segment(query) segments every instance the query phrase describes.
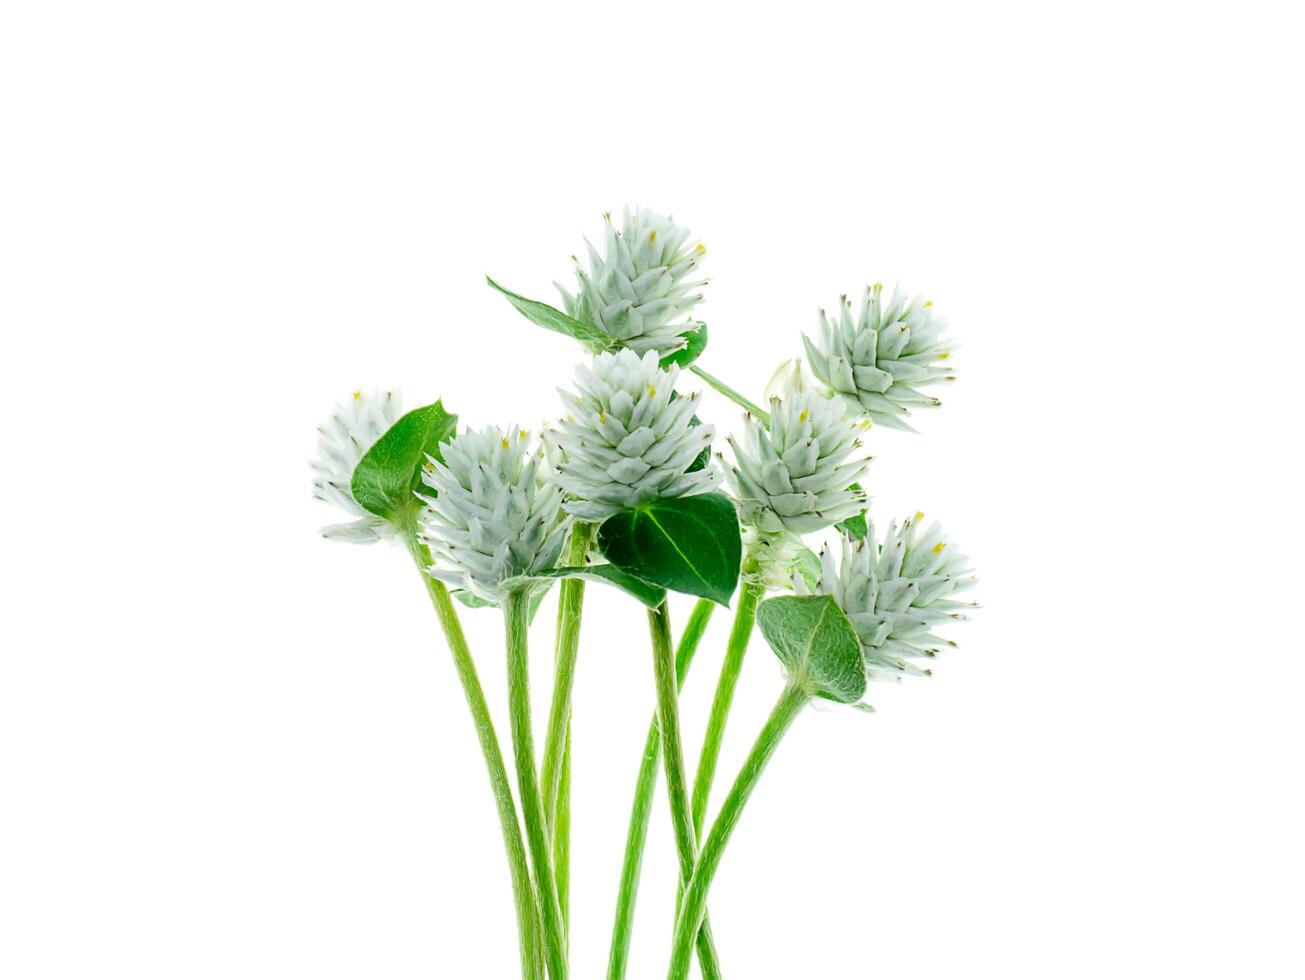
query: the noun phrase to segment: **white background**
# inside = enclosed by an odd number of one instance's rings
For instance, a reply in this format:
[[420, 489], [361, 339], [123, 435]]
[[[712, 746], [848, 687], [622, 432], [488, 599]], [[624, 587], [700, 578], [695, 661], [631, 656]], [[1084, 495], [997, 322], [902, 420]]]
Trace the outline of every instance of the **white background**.
[[[604, 211], [632, 201], [673, 212], [709, 245], [708, 368], [755, 395], [823, 305], [878, 278], [926, 291], [952, 322], [960, 380], [914, 436], [872, 432], [874, 514], [939, 516], [982, 571], [981, 611], [930, 680], [871, 692], [880, 713], [807, 712], [781, 749], [732, 843], [711, 901], [722, 961], [730, 978], [1302, 977], [1302, 887], [1300, 552], [1301, 179], [1299, 30], [1285, 4], [627, 5], [13, 4], [0, 16], [0, 323], [4, 405], [3, 673], [0, 677], [0, 977], [35, 978], [510, 978], [517, 967], [510, 897], [493, 808], [458, 684], [413, 570], [396, 548], [336, 546], [316, 536], [336, 516], [308, 499], [315, 426], [355, 386], [399, 385], [414, 405], [440, 396], [467, 421], [536, 423], [552, 415], [579, 349], [524, 322], [483, 284], [484, 272], [544, 300]], [[642, 613], [621, 595], [591, 589], [576, 694], [574, 976], [601, 977], [631, 785], [653, 697]], [[633, 951], [633, 977], [664, 976], [675, 862], [659, 793]], [[782, 681], [760, 638], [750, 652], [721, 770], [730, 778]], [[718, 614], [683, 699], [694, 759], [728, 618]], [[503, 700], [499, 623], [491, 610], [464, 617], [496, 709]], [[551, 605], [535, 631], [539, 703], [547, 694]], [[739, 414], [713, 394], [703, 413], [726, 432]]]

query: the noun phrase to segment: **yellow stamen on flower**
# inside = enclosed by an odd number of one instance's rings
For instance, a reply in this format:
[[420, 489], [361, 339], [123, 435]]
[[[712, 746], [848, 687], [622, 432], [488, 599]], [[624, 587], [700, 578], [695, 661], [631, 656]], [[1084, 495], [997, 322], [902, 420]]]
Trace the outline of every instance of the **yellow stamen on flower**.
[[938, 554], [942, 552], [946, 546], [946, 542], [939, 542], [932, 550], [934, 554]]
[[810, 413], [809, 409], [804, 409], [799, 416], [799, 422], [805, 422], [809, 419]]
[[352, 394], [353, 399], [356, 401], [361, 401], [363, 397], [361, 390], [355, 390]]
[[525, 440], [528, 438], [529, 434], [527, 430], [521, 429], [518, 434], [520, 440]]
[[922, 521], [925, 515], [924, 512], [917, 511], [914, 516], [915, 521]]
[[502, 448], [506, 449], [510, 448], [510, 444], [508, 438], [504, 437], [501, 441]]
[[938, 360], [944, 360], [948, 359], [950, 355], [950, 351], [944, 351], [938, 356]]
[[927, 301], [923, 302], [922, 307], [927, 308], [933, 307], [934, 304], [932, 300]]
[[656, 230], [651, 230], [649, 237], [649, 242], [653, 244], [656, 240]]
[[598, 416], [598, 420], [599, 424], [606, 424], [607, 420], [606, 416], [605, 411], [600, 409]]
[[700, 243], [696, 245], [694, 250], [697, 254], [701, 255], [705, 253], [706, 247], [704, 243]]
[[650, 383], [648, 386], [648, 397], [655, 397], [656, 393], [656, 387]]

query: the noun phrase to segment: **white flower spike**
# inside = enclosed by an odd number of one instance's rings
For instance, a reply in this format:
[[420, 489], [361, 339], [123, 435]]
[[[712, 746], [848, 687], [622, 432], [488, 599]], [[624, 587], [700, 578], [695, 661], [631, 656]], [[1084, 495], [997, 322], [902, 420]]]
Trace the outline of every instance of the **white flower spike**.
[[830, 317], [821, 309], [819, 341], [802, 336], [814, 376], [832, 393], [844, 399], [852, 410], [888, 427], [912, 430], [904, 420], [912, 408], [942, 404], [938, 399], [918, 391], [919, 387], [954, 380], [949, 368], [937, 365], [951, 354], [943, 335], [947, 321], [935, 313], [931, 302], [908, 297], [897, 287], [885, 303], [882, 284], [870, 285], [855, 317], [850, 299], [842, 296], [836, 316]]
[[664, 355], [685, 346], [681, 336], [700, 325], [688, 315], [703, 298], [700, 289], [708, 281], [694, 277], [706, 250], [701, 243], [690, 243], [690, 231], [675, 225], [671, 218], [643, 208], [625, 209], [621, 230], [614, 228], [610, 214], [604, 215], [606, 243], [602, 257], [586, 239], [590, 268], [586, 273], [576, 259], [578, 289], [574, 295], [558, 284], [568, 315], [592, 324], [611, 334], [623, 345], [639, 353], [654, 350]]
[[693, 420], [698, 393], [678, 397], [674, 390], [679, 368], [660, 369], [657, 352], [649, 351], [641, 357], [630, 349], [596, 356], [590, 366], [580, 365], [575, 375], [578, 393], [560, 392], [570, 415], [544, 437], [553, 453], [554, 471], [550, 479], [568, 494], [565, 509], [581, 520], [596, 521], [659, 498], [689, 496], [715, 490], [722, 477], [710, 458], [702, 468], [692, 469], [701, 454], [710, 447], [715, 433], [711, 425], [696, 425]]
[[809, 390], [798, 389], [785, 397], [770, 400], [770, 430], [751, 415], [745, 416], [745, 433], [742, 446], [732, 436], [727, 438], [737, 465], [727, 468], [727, 479], [738, 499], [742, 521], [764, 534], [800, 535], [825, 528], [862, 512], [867, 499], [863, 491], [849, 489], [864, 473], [870, 460], [849, 458], [861, 446], [857, 437], [863, 426], [845, 419], [841, 404]]
[[954, 595], [973, 587], [975, 581], [967, 560], [944, 537], [936, 522], [922, 533], [919, 527], [924, 515], [919, 513], [898, 525], [891, 523], [882, 545], [877, 543], [873, 527], [863, 542], [842, 538], [841, 559], [837, 565], [828, 546], [821, 551], [821, 576], [817, 587], [809, 586], [800, 574], [793, 575], [793, 587], [798, 594], [831, 594], [849, 618], [861, 642], [868, 680], [900, 681], [903, 675], [927, 675], [932, 673], [915, 662], [934, 657], [942, 646], [956, 646], [931, 632], [937, 625], [965, 618], [961, 611], [974, 605], [952, 599]]
[[360, 460], [376, 442], [403, 414], [400, 396], [393, 391], [374, 392], [354, 391], [352, 396], [337, 405], [330, 419], [318, 429], [318, 456], [310, 463], [313, 473], [313, 497], [331, 503], [354, 516], [356, 520], [347, 523], [324, 526], [321, 533], [327, 538], [356, 543], [371, 543], [391, 534], [393, 529], [386, 521], [362, 508], [353, 497], [351, 490], [353, 472]]
[[540, 449], [531, 450], [529, 433], [514, 428], [507, 431], [492, 426], [479, 430], [468, 430], [442, 447], [444, 462], [429, 458], [423, 470], [423, 483], [437, 492], [420, 514], [420, 533], [437, 562], [428, 572], [434, 577], [492, 602], [502, 601], [507, 580], [551, 569], [556, 565], [570, 521], [560, 509], [561, 493], [541, 480], [544, 458]]

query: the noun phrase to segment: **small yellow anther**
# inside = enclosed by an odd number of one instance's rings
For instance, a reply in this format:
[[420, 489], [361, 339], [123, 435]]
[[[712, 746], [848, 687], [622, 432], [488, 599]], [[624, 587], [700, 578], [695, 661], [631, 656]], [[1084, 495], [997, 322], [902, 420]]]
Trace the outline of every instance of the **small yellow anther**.
[[950, 351], [944, 351], [939, 355], [938, 360], [944, 360], [948, 359], [950, 355]]
[[809, 419], [810, 415], [810, 411], [805, 409], [799, 415], [799, 422], [805, 422]]
[[694, 251], [700, 255], [705, 253], [706, 247], [704, 243], [700, 243], [695, 246]]
[[353, 399], [356, 401], [361, 401], [363, 397], [361, 390], [355, 390], [352, 394]]
[[528, 430], [521, 429], [518, 433], [519, 440], [526, 440], [529, 435]]
[[924, 512], [917, 511], [914, 516], [914, 519], [917, 521], [923, 520], [924, 516]]
[[650, 383], [647, 387], [649, 397], [654, 397], [656, 394], [656, 390], [655, 386]]
[[508, 438], [504, 437], [501, 441], [502, 448], [506, 449], [510, 448], [510, 443]]
[[921, 307], [926, 308], [931, 308], [934, 304], [932, 300], [924, 301]]
[[942, 552], [946, 546], [946, 542], [939, 542], [932, 550], [934, 554], [938, 554]]
[[600, 424], [606, 424], [607, 420], [606, 416], [605, 411], [600, 409], [598, 416], [598, 420]]
[[649, 240], [651, 242], [655, 242], [657, 234], [655, 230], [650, 231]]

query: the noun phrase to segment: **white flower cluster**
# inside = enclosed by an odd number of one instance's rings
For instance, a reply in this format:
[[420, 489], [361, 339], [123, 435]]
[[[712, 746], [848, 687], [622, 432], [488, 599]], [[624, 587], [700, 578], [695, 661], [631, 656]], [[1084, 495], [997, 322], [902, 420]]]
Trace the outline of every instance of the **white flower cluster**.
[[421, 536], [439, 563], [429, 574], [455, 587], [465, 589], [488, 601], [501, 601], [506, 581], [555, 567], [570, 523], [561, 509], [560, 490], [542, 480], [543, 452], [531, 449], [529, 433], [512, 428], [508, 432], [493, 426], [478, 430], [468, 430], [443, 446], [443, 462], [429, 458], [422, 477], [426, 486], [436, 491], [420, 514]]
[[798, 390], [770, 400], [769, 428], [750, 415], [746, 417], [743, 445], [727, 437], [737, 465], [727, 468], [726, 476], [739, 501], [742, 520], [762, 533], [799, 535], [822, 529], [860, 513], [865, 507], [866, 493], [848, 488], [864, 474], [868, 459], [848, 459], [860, 445], [857, 435], [861, 427], [845, 418], [841, 405], [809, 390]]
[[353, 515], [356, 519], [347, 523], [324, 526], [321, 533], [327, 538], [358, 543], [371, 543], [392, 532], [386, 521], [362, 508], [353, 497], [351, 489], [353, 471], [364, 455], [403, 413], [400, 397], [394, 391], [372, 392], [355, 391], [349, 399], [337, 404], [330, 419], [318, 429], [318, 455], [310, 464], [313, 474], [313, 497], [330, 503]]
[[695, 468], [704, 451], [709, 451], [714, 434], [713, 426], [694, 423], [698, 395], [679, 396], [674, 390], [679, 368], [661, 369], [657, 353], [649, 351], [641, 357], [630, 349], [596, 356], [590, 366], [579, 366], [576, 373], [577, 392], [561, 391], [569, 415], [545, 438], [555, 467], [550, 479], [568, 495], [564, 508], [580, 520], [596, 521], [661, 497], [682, 497], [712, 491], [720, 484], [720, 474], [708, 455], [704, 466]]
[[891, 523], [881, 545], [872, 531], [862, 542], [843, 538], [839, 563], [828, 547], [822, 549], [820, 582], [812, 587], [799, 573], [792, 577], [796, 593], [832, 595], [849, 618], [861, 642], [868, 680], [900, 680], [904, 674], [927, 675], [931, 672], [915, 662], [934, 657], [941, 647], [956, 645], [933, 634], [935, 626], [964, 617], [961, 611], [973, 605], [952, 598], [975, 585], [968, 561], [944, 537], [936, 522], [922, 532], [920, 526], [924, 515], [919, 513], [899, 524]]
[[844, 295], [834, 318], [819, 311], [820, 333], [817, 341], [802, 335], [813, 374], [829, 393], [843, 398], [852, 410], [888, 427], [911, 430], [904, 420], [912, 408], [941, 404], [938, 399], [920, 392], [918, 387], [954, 380], [949, 370], [936, 364], [951, 355], [943, 335], [947, 322], [935, 313], [931, 302], [906, 297], [899, 287], [885, 303], [881, 283], [868, 288], [857, 315], [853, 316], [851, 301]]
[[578, 289], [574, 295], [558, 284], [568, 315], [601, 328], [625, 346], [639, 353], [654, 350], [664, 355], [685, 345], [682, 336], [699, 325], [687, 315], [703, 297], [699, 290], [707, 280], [693, 278], [706, 249], [701, 243], [690, 244], [690, 231], [676, 225], [670, 218], [646, 209], [626, 210], [620, 231], [613, 226], [610, 214], [604, 216], [606, 236], [605, 253], [602, 257], [586, 239], [590, 268], [586, 273], [577, 260]]

